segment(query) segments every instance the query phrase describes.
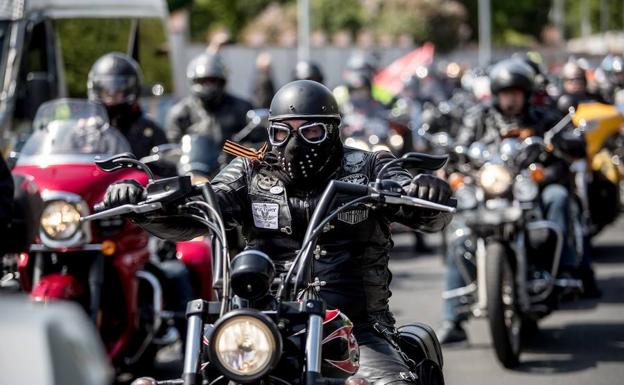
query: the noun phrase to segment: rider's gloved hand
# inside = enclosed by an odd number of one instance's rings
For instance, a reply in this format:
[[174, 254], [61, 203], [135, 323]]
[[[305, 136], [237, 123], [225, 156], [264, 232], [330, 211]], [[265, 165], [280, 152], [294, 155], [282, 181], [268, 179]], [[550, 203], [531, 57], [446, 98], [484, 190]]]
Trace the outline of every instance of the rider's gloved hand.
[[110, 185], [107, 189], [103, 201], [106, 208], [117, 207], [126, 204], [135, 204], [144, 200], [145, 198], [145, 189], [141, 184], [134, 180], [124, 180]]
[[410, 196], [430, 201], [435, 203], [446, 204], [448, 203], [451, 196], [451, 190], [449, 184], [444, 180], [429, 174], [420, 174], [413, 178], [406, 192]]

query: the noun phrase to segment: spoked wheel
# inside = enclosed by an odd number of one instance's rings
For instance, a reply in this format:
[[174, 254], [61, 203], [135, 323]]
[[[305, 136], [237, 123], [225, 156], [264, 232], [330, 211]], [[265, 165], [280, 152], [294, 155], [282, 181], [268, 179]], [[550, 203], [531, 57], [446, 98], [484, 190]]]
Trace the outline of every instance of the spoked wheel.
[[489, 325], [496, 354], [502, 365], [507, 368], [512, 368], [518, 365], [521, 346], [522, 317], [518, 310], [516, 290], [514, 273], [505, 248], [501, 243], [491, 243], [486, 247], [487, 257], [486, 277], [487, 281], [487, 301]]

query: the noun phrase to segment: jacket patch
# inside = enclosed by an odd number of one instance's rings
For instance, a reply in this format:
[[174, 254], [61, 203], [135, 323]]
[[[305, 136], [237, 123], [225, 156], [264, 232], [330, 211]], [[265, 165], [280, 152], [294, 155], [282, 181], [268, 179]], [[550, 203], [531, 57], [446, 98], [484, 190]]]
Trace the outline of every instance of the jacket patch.
[[[337, 219], [345, 223], [352, 225], [365, 221], [368, 217], [368, 207], [363, 209], [357, 209], [351, 210], [338, 214]], [[355, 184], [366, 185], [369, 180], [368, 176], [361, 173], [357, 173], [355, 174], [348, 175], [338, 179], [341, 181]]]
[[345, 176], [339, 179], [339, 181], [362, 185], [366, 185], [369, 180], [367, 175], [360, 173], [356, 173], [358, 174], [353, 174]]
[[344, 212], [338, 214], [337, 219], [348, 224], [353, 225], [357, 224], [364, 221], [368, 218], [368, 207], [363, 209], [357, 209]]
[[355, 173], [360, 171], [364, 167], [365, 163], [365, 153], [357, 151], [351, 152], [346, 154], [344, 158], [344, 164], [343, 168], [350, 173]]
[[279, 204], [275, 203], [266, 203], [252, 202], [252, 212], [255, 226], [259, 228], [268, 229], [278, 229]]

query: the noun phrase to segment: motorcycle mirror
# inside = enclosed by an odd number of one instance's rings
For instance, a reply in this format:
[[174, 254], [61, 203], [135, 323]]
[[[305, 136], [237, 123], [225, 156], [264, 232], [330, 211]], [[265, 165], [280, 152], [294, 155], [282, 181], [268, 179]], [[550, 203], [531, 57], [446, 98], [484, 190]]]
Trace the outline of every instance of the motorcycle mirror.
[[154, 180], [154, 176], [151, 170], [145, 165], [136, 159], [136, 157], [132, 153], [126, 152], [118, 154], [106, 159], [101, 160], [96, 158], [95, 162], [96, 166], [102, 170], [106, 172], [112, 172], [124, 168], [134, 168], [143, 171], [148, 174], [150, 182]]
[[443, 167], [446, 163], [448, 159], [448, 155], [432, 155], [414, 152], [409, 152], [402, 156], [403, 163], [410, 167], [428, 171], [434, 171], [439, 169]]

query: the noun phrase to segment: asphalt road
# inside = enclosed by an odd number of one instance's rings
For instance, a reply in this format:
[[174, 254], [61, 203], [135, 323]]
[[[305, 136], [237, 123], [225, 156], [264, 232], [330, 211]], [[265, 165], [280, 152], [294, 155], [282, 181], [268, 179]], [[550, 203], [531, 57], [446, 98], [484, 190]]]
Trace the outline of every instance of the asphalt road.
[[[520, 366], [514, 370], [503, 369], [498, 363], [492, 350], [487, 324], [484, 319], [471, 320], [467, 325], [469, 343], [450, 348], [444, 348], [444, 369], [447, 385], [489, 384], [504, 385], [559, 384], [572, 385], [576, 384], [609, 385], [624, 384], [624, 219], [602, 233], [595, 241], [595, 268], [603, 295], [600, 300], [584, 300], [567, 304], [540, 322], [540, 331], [522, 353]], [[414, 256], [410, 246], [413, 238], [408, 234], [402, 234], [395, 237], [396, 244], [391, 264], [393, 275], [391, 306], [400, 325], [416, 320], [427, 323], [437, 328], [441, 322], [441, 295], [445, 268], [438, 254]], [[180, 353], [179, 348], [159, 353], [159, 369], [155, 376], [160, 379], [175, 377], [180, 371]], [[433, 246], [436, 242], [435, 237], [429, 241]]]
[[[617, 224], [601, 233], [595, 241], [595, 267], [603, 296], [598, 300], [583, 300], [567, 304], [539, 323], [540, 331], [521, 354], [521, 365], [513, 371], [504, 368], [498, 364], [491, 343], [486, 319], [471, 320], [467, 325], [469, 344], [443, 349], [445, 362], [444, 371], [447, 384], [454, 385], [479, 384], [502, 384], [507, 385], [554, 384], [624, 384], [624, 219]], [[391, 305], [400, 325], [415, 320], [430, 324], [436, 328], [440, 326], [444, 267], [438, 255], [427, 255], [414, 258], [402, 239], [398, 239], [391, 265], [394, 275]]]

